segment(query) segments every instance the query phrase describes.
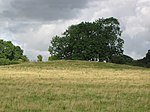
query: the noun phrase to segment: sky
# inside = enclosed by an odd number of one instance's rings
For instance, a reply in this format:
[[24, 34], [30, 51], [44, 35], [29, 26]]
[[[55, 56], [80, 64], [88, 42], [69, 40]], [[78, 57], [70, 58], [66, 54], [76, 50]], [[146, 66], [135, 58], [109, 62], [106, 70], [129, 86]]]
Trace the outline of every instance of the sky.
[[144, 57], [150, 47], [150, 0], [0, 0], [0, 39], [12, 41], [15, 45], [19, 45], [24, 50], [24, 54], [31, 60], [36, 60], [38, 54], [44, 55], [43, 56], [46, 61], [49, 55], [48, 49], [51, 40], [53, 36], [57, 35], [61, 35], [69, 26], [73, 24], [77, 24], [83, 21], [94, 21], [99, 18], [103, 18], [114, 17], [118, 19], [120, 23], [120, 26], [123, 32], [121, 38], [123, 38], [125, 42], [124, 47], [124, 54], [131, 56], [135, 59], [139, 59]]

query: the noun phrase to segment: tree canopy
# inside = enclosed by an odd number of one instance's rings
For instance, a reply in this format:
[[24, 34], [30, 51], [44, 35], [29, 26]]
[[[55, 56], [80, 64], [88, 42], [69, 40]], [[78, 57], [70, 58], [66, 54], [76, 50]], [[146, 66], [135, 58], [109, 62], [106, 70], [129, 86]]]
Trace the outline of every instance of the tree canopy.
[[97, 20], [93, 22], [83, 22], [79, 24], [70, 26], [62, 35], [62, 36], [54, 36], [49, 47], [49, 51], [52, 57], [53, 56], [54, 56], [60, 59], [68, 59], [75, 60], [73, 59], [80, 60], [87, 60], [110, 61], [113, 56], [116, 56], [124, 54], [123, 53], [123, 49], [122, 51], [124, 41], [120, 38], [122, 32], [120, 28], [120, 25], [117, 19], [116, 19], [112, 17], [110, 18], [105, 18], [107, 19], [102, 18]]
[[8, 41], [0, 40], [0, 61], [1, 59], [0, 63], [2, 63], [3, 60], [3, 62], [5, 61], [9, 62], [7, 61], [20, 61], [18, 60], [24, 61], [28, 61], [28, 58], [27, 57], [23, 55], [23, 50], [18, 46], [13, 45], [11, 41]]

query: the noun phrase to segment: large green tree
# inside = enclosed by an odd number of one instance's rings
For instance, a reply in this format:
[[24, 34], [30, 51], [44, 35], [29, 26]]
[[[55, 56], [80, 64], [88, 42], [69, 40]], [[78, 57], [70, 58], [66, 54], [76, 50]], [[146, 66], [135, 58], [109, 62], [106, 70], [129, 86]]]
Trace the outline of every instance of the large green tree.
[[26, 61], [29, 59], [27, 57], [23, 55], [23, 50], [18, 46], [13, 45], [11, 41], [8, 41], [0, 40], [0, 59], [4, 59], [2, 60], [6, 59], [12, 61], [18, 61], [19, 60]]
[[94, 60], [105, 61], [103, 60], [110, 61], [112, 57], [113, 56], [118, 55], [122, 55], [123, 51], [123, 49], [122, 51], [124, 41], [119, 37], [121, 37], [121, 33], [120, 26], [118, 20], [112, 17], [110, 18], [103, 19], [99, 19], [93, 22], [83, 22], [79, 24], [70, 26], [63, 34], [62, 36], [56, 36], [52, 38], [51, 44], [49, 47], [49, 51], [51, 55], [51, 56], [55, 56], [59, 58], [60, 59], [68, 59], [87, 60]]

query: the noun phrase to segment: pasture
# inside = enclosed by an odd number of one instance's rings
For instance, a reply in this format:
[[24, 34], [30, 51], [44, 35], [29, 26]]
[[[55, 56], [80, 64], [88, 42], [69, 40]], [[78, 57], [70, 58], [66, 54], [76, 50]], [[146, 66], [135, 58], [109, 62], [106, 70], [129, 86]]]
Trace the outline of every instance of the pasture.
[[150, 111], [150, 69], [135, 67], [124, 65], [119, 65], [107, 63], [90, 62], [78, 61], [50, 61], [52, 62], [27, 63], [16, 65], [0, 66], [0, 112], [146, 112]]

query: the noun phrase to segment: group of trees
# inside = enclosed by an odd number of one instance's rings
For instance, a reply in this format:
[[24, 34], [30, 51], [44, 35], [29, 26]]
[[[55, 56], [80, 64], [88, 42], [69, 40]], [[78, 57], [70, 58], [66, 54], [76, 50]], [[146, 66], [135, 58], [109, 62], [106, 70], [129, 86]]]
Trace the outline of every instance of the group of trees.
[[23, 62], [28, 61], [28, 58], [24, 55], [23, 54], [23, 50], [18, 46], [13, 45], [11, 41], [8, 41], [0, 40], [0, 65], [9, 64]]
[[150, 49], [144, 58], [139, 60], [134, 60], [129, 56], [123, 54], [123, 47], [124, 41], [125, 40], [121, 39], [121, 35], [122, 31], [120, 29], [120, 25], [117, 19], [112, 17], [110, 18], [105, 18], [107, 19], [102, 18], [97, 20], [93, 22], [83, 22], [79, 24], [70, 26], [61, 36], [57, 36], [57, 35], [52, 38], [51, 45], [50, 44], [49, 49], [50, 55], [49, 60], [63, 59], [74, 60], [86, 60], [97, 61], [101, 62], [105, 61], [113, 63], [122, 64], [138, 65], [139, 66], [150, 67]]
[[112, 17], [111, 18], [103, 19], [99, 19], [93, 22], [83, 22], [79, 24], [70, 26], [63, 34], [62, 36], [56, 36], [52, 38], [51, 44], [49, 47], [49, 51], [52, 57], [54, 57], [60, 59], [79, 60], [83, 60], [100, 61], [104, 61], [111, 62], [112, 58], [114, 57], [123, 55], [123, 43], [124, 43], [123, 39], [119, 38], [121, 37], [122, 30], [121, 32], [118, 20]]
[[[51, 43], [49, 47], [50, 56], [48, 60], [56, 60], [60, 59], [71, 60], [80, 60], [97, 61], [102, 62], [104, 61], [113, 63], [124, 64], [136, 65], [146, 67], [150, 67], [150, 49], [144, 58], [139, 60], [134, 60], [130, 57], [126, 55], [123, 54], [123, 47], [124, 41], [125, 40], [121, 39], [121, 35], [122, 31], [121, 31], [119, 22], [116, 18], [110, 17], [112, 18], [105, 18], [107, 19], [102, 18], [97, 20], [93, 22], [82, 22], [79, 24], [70, 26], [62, 35], [63, 36], [57, 36], [57, 35], [53, 37]], [[4, 64], [8, 64], [29, 61], [27, 57], [23, 55], [23, 50], [18, 46], [13, 45], [11, 41], [6, 41], [0, 40], [0, 65]], [[41, 54], [37, 56], [37, 62], [41, 62], [43, 58]]]

